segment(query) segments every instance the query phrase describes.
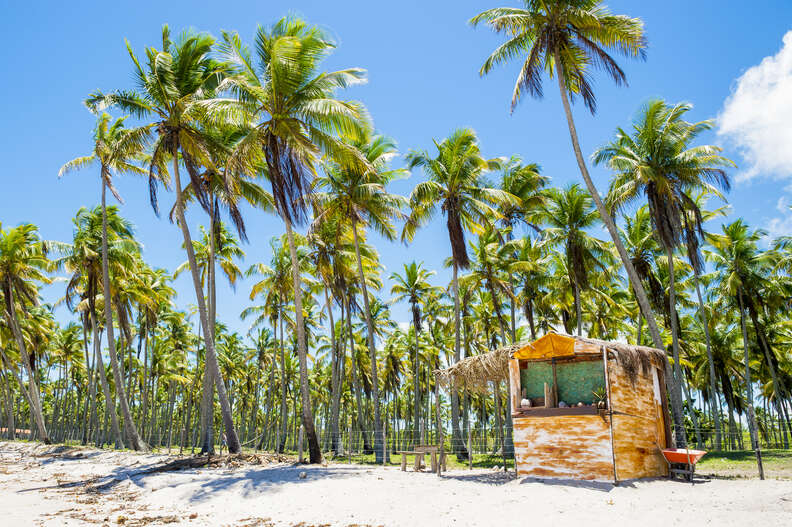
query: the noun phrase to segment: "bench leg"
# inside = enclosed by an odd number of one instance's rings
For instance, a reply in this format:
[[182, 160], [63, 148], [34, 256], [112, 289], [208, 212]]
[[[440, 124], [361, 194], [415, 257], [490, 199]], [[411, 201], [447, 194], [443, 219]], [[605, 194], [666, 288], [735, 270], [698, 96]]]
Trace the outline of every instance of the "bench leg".
[[406, 462], [407, 462], [406, 458], [406, 454], [401, 454], [401, 471], [406, 471]]
[[415, 457], [414, 470], [416, 471], [420, 471], [422, 463], [423, 463], [423, 453], [419, 454], [416, 454]]
[[433, 473], [437, 471], [437, 453], [433, 451], [430, 453], [431, 465], [431, 469]]

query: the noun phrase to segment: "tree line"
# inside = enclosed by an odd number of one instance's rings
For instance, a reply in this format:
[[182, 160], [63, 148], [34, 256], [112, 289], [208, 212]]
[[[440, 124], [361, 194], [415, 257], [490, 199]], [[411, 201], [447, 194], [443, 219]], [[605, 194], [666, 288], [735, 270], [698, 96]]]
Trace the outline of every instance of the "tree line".
[[[59, 176], [76, 170], [98, 175], [100, 205], [75, 213], [72, 241], [43, 240], [31, 223], [0, 229], [0, 298], [4, 304], [0, 337], [0, 381], [8, 437], [24, 422], [42, 442], [76, 440], [136, 449], [175, 444], [212, 452], [220, 436], [232, 453], [246, 446], [283, 451], [302, 428], [312, 462], [321, 461], [323, 451], [341, 455], [343, 429], [355, 430], [365, 450], [381, 460], [387, 427], [418, 443], [449, 419], [451, 446], [460, 458], [467, 457], [464, 438], [472, 426], [490, 430], [493, 447], [510, 453], [510, 399], [499, 382], [488, 396], [437, 387], [432, 371], [467, 357], [555, 330], [609, 340], [623, 340], [668, 350], [667, 385], [676, 443], [743, 449], [743, 415], [752, 447], [774, 442], [788, 446], [792, 360], [789, 353], [792, 237], [773, 239], [738, 218], [709, 233], [704, 224], [725, 219], [732, 163], [718, 147], [697, 142], [714, 122], [689, 120], [690, 104], [651, 100], [586, 159], [580, 147], [571, 104], [579, 98], [591, 113], [597, 111], [591, 73], [601, 71], [621, 85], [627, 78], [612, 54], [644, 59], [646, 41], [641, 20], [610, 13], [596, 0], [524, 1], [521, 8], [493, 8], [471, 19], [503, 35], [505, 40], [484, 62], [480, 74], [517, 59], [521, 63], [511, 102], [513, 110], [523, 96], [542, 97], [544, 76], [556, 81], [584, 185], [554, 186], [539, 165], [519, 156], [487, 157], [474, 130], [459, 128], [427, 148], [407, 151], [403, 168], [394, 168], [398, 144], [376, 130], [364, 104], [340, 97], [344, 89], [367, 80], [360, 67], [325, 72], [321, 64], [337, 45], [324, 31], [295, 16], [258, 29], [249, 47], [237, 33], [210, 34], [187, 30], [174, 37], [165, 25], [161, 41], [138, 56], [127, 42], [135, 87], [90, 93], [84, 104], [97, 116], [92, 152], [64, 163]], [[107, 191], [121, 203], [113, 178], [129, 175], [147, 178], [153, 211], [160, 215], [160, 186], [175, 196], [163, 213], [179, 228], [186, 261], [172, 272], [147, 265], [132, 224], [107, 202]], [[450, 284], [433, 283], [434, 272], [415, 260], [390, 275], [391, 290], [383, 290], [383, 266], [370, 234], [409, 245], [422, 227], [444, 218], [449, 242]], [[280, 217], [286, 233], [271, 239], [271, 261], [242, 266], [247, 225], [240, 204]], [[217, 313], [217, 274], [232, 285], [244, 276], [255, 278], [247, 307], [238, 315], [251, 324], [247, 334], [230, 331], [224, 323], [236, 313]], [[178, 309], [171, 281], [188, 271], [195, 291], [196, 313]], [[40, 287], [65, 277], [64, 296], [54, 305], [41, 304]], [[389, 185], [412, 171], [423, 175], [406, 197], [390, 192]], [[601, 195], [587, 172], [590, 163], [611, 171], [608, 191]], [[397, 325], [389, 311], [395, 301], [409, 305], [410, 324]], [[197, 239], [184, 217], [189, 206], [205, 214]], [[55, 321], [52, 310], [63, 303], [75, 319], [63, 327]]]

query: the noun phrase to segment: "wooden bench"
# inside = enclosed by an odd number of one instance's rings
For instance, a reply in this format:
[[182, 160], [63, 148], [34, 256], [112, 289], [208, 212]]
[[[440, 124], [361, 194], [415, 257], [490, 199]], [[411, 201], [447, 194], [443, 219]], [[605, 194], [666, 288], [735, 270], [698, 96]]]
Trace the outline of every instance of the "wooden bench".
[[415, 455], [414, 470], [419, 472], [424, 456], [425, 452], [415, 451], [397, 451], [396, 453], [401, 455], [401, 470], [406, 472], [406, 455]]
[[406, 472], [406, 457], [409, 455], [415, 455], [414, 470], [419, 472], [424, 459], [425, 454], [430, 454], [431, 471], [436, 473], [438, 464], [438, 452], [441, 456], [439, 461], [443, 471], [446, 471], [447, 461], [447, 457], [445, 452], [440, 453], [438, 447], [434, 445], [419, 445], [410, 451], [397, 451], [396, 453], [401, 455], [401, 470]]

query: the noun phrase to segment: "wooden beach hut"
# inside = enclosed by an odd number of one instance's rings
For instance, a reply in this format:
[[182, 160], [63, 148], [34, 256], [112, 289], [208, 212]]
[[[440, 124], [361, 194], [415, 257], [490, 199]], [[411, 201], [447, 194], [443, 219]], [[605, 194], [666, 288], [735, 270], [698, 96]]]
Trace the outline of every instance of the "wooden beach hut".
[[667, 465], [660, 451], [670, 443], [670, 427], [664, 379], [666, 357], [663, 351], [651, 348], [551, 333], [511, 351], [508, 364], [517, 473], [530, 476], [612, 481], [667, 475]]
[[485, 390], [493, 382], [508, 379], [516, 468], [518, 474], [535, 477], [614, 481], [667, 475], [668, 469], [660, 449], [670, 447], [670, 421], [667, 408], [665, 381], [666, 356], [662, 350], [554, 333], [550, 333], [533, 342], [510, 345], [486, 354], [464, 359], [448, 369], [436, 372], [440, 381], [460, 389]]

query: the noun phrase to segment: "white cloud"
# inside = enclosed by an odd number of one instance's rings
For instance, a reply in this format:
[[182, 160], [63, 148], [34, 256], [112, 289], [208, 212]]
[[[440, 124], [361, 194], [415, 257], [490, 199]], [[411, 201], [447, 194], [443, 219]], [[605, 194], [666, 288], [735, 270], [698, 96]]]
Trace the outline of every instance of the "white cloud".
[[784, 35], [782, 48], [776, 55], [763, 58], [761, 63], [750, 68], [738, 78], [732, 93], [726, 100], [718, 119], [718, 135], [724, 137], [735, 146], [747, 163], [737, 178], [744, 180], [760, 175], [777, 179], [792, 178], [792, 30]]
[[780, 215], [770, 219], [766, 227], [770, 240], [780, 236], [789, 236], [792, 232], [792, 210], [789, 209], [792, 203], [788, 197], [782, 196], [777, 200], [776, 208], [780, 214]]

